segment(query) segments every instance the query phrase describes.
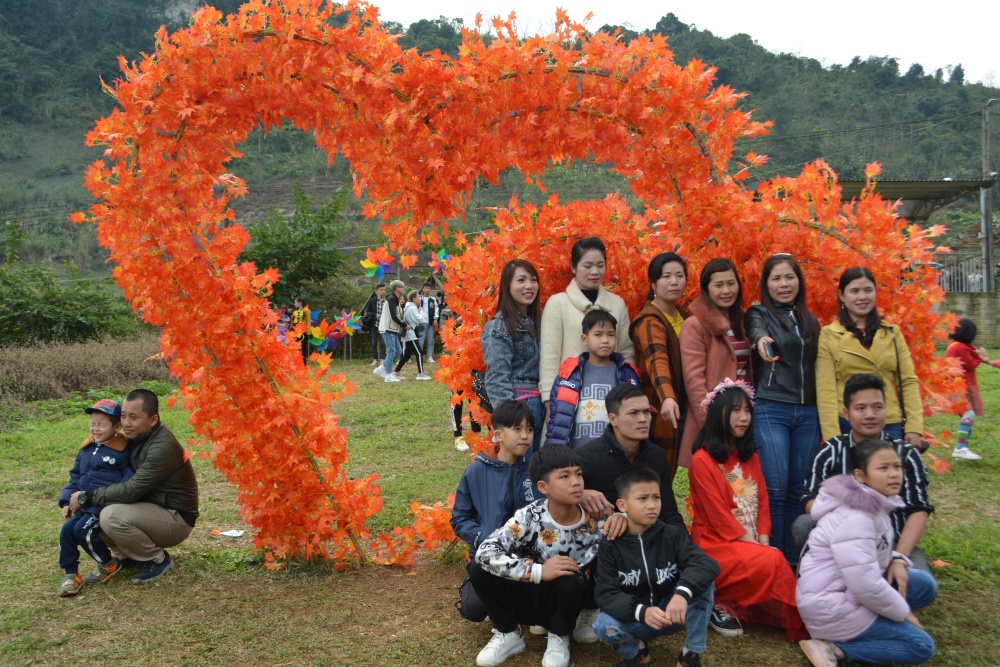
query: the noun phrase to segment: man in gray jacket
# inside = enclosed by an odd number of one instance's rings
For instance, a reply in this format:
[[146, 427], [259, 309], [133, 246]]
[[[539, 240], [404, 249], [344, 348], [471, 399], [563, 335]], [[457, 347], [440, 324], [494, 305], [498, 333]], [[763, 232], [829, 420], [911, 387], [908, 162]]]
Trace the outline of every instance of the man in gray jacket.
[[[169, 429], [159, 421], [157, 396], [149, 390], [138, 388], [127, 395], [122, 407], [122, 427], [129, 444], [130, 463], [136, 474], [124, 482], [73, 494], [69, 506], [74, 511], [87, 506], [101, 507], [100, 523], [106, 542], [126, 557], [125, 566], [131, 562], [141, 568], [132, 581], [141, 584], [156, 581], [174, 566], [164, 547], [172, 547], [186, 539], [194, 527], [198, 514], [198, 488], [193, 466], [185, 457], [183, 448]], [[91, 576], [98, 581], [104, 581], [115, 573], [102, 573], [100, 569]]]

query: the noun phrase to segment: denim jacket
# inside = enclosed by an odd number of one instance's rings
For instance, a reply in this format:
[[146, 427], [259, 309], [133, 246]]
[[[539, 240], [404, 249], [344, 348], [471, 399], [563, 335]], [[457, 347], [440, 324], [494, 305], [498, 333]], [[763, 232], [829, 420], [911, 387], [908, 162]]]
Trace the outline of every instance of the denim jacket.
[[507, 330], [500, 312], [484, 325], [481, 340], [486, 367], [485, 386], [487, 394], [492, 405], [497, 407], [502, 401], [514, 399], [514, 390], [522, 388], [538, 390], [540, 349], [538, 340], [531, 333], [534, 328], [530, 319], [525, 315], [521, 315], [521, 324], [518, 328], [519, 338], [515, 340]]

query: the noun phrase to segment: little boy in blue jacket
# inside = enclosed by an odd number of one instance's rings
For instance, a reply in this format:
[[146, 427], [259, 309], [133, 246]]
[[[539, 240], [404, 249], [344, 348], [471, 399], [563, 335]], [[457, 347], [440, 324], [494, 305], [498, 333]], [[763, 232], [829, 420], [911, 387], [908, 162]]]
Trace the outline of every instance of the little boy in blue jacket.
[[[470, 554], [474, 554], [481, 541], [506, 523], [517, 510], [529, 504], [540, 497], [530, 476], [525, 454], [533, 442], [534, 422], [532, 412], [524, 402], [508, 399], [496, 407], [492, 415], [492, 421], [496, 445], [491, 451], [478, 453], [463, 475], [457, 490], [451, 520], [451, 524], [457, 536], [469, 544]], [[468, 575], [462, 585], [460, 612], [464, 618], [478, 622], [486, 618], [486, 610], [476, 596]]]
[[[132, 476], [126, 438], [118, 432], [121, 416], [121, 408], [119, 402], [109, 399], [102, 399], [84, 411], [90, 415], [90, 436], [82, 443], [70, 475], [70, 480], [61, 493], [58, 503], [65, 521], [60, 532], [60, 565], [65, 573], [60, 586], [60, 597], [75, 596], [85, 583], [102, 583], [121, 570], [121, 566], [102, 539], [99, 522], [100, 507], [86, 506], [74, 515], [68, 505], [73, 492], [92, 490], [125, 481]], [[98, 569], [84, 580], [79, 573], [79, 546], [98, 563]]]
[[608, 424], [605, 396], [615, 387], [624, 384], [641, 385], [638, 369], [615, 350], [617, 341], [616, 327], [618, 321], [609, 312], [595, 309], [588, 312], [583, 319], [581, 341], [588, 350], [579, 356], [569, 357], [561, 364], [558, 375], [551, 389], [546, 444], [564, 444], [576, 449], [601, 436]]

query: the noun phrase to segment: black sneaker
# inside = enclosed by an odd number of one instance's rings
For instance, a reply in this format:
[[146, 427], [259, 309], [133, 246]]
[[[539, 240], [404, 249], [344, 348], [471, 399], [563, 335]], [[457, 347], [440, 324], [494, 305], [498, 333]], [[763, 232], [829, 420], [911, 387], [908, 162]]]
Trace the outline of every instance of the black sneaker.
[[158, 563], [151, 561], [143, 563], [138, 573], [133, 577], [132, 582], [138, 584], [145, 584], [153, 582], [159, 579], [168, 571], [173, 568], [173, 564], [168, 553], [164, 549], [164, 558], [162, 562]]
[[678, 658], [677, 667], [702, 667], [702, 665], [699, 654], [691, 652], [686, 653], [682, 650]]
[[647, 643], [640, 648], [636, 657], [632, 659], [624, 659], [616, 663], [614, 667], [640, 667], [650, 663], [649, 644]]
[[717, 632], [725, 636], [734, 637], [743, 635], [743, 629], [740, 621], [731, 614], [724, 608], [720, 606], [714, 606], [710, 616], [710, 626]]

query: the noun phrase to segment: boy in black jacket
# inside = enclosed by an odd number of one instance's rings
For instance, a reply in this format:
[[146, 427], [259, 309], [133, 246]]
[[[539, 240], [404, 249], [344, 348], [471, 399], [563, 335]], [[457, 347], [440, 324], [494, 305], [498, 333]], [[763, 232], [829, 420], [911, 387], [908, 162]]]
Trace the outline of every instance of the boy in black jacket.
[[624, 471], [617, 480], [617, 508], [628, 516], [628, 533], [613, 541], [604, 540], [598, 552], [595, 597], [602, 611], [593, 627], [600, 640], [624, 657], [615, 667], [642, 665], [649, 663], [649, 642], [656, 637], [687, 629], [685, 647], [678, 658], [677, 667], [701, 667], [700, 655], [706, 650], [707, 631], [714, 598], [714, 579], [720, 573], [718, 564], [694, 544], [684, 528], [659, 521], [661, 501], [660, 477], [646, 465], [633, 465]]

